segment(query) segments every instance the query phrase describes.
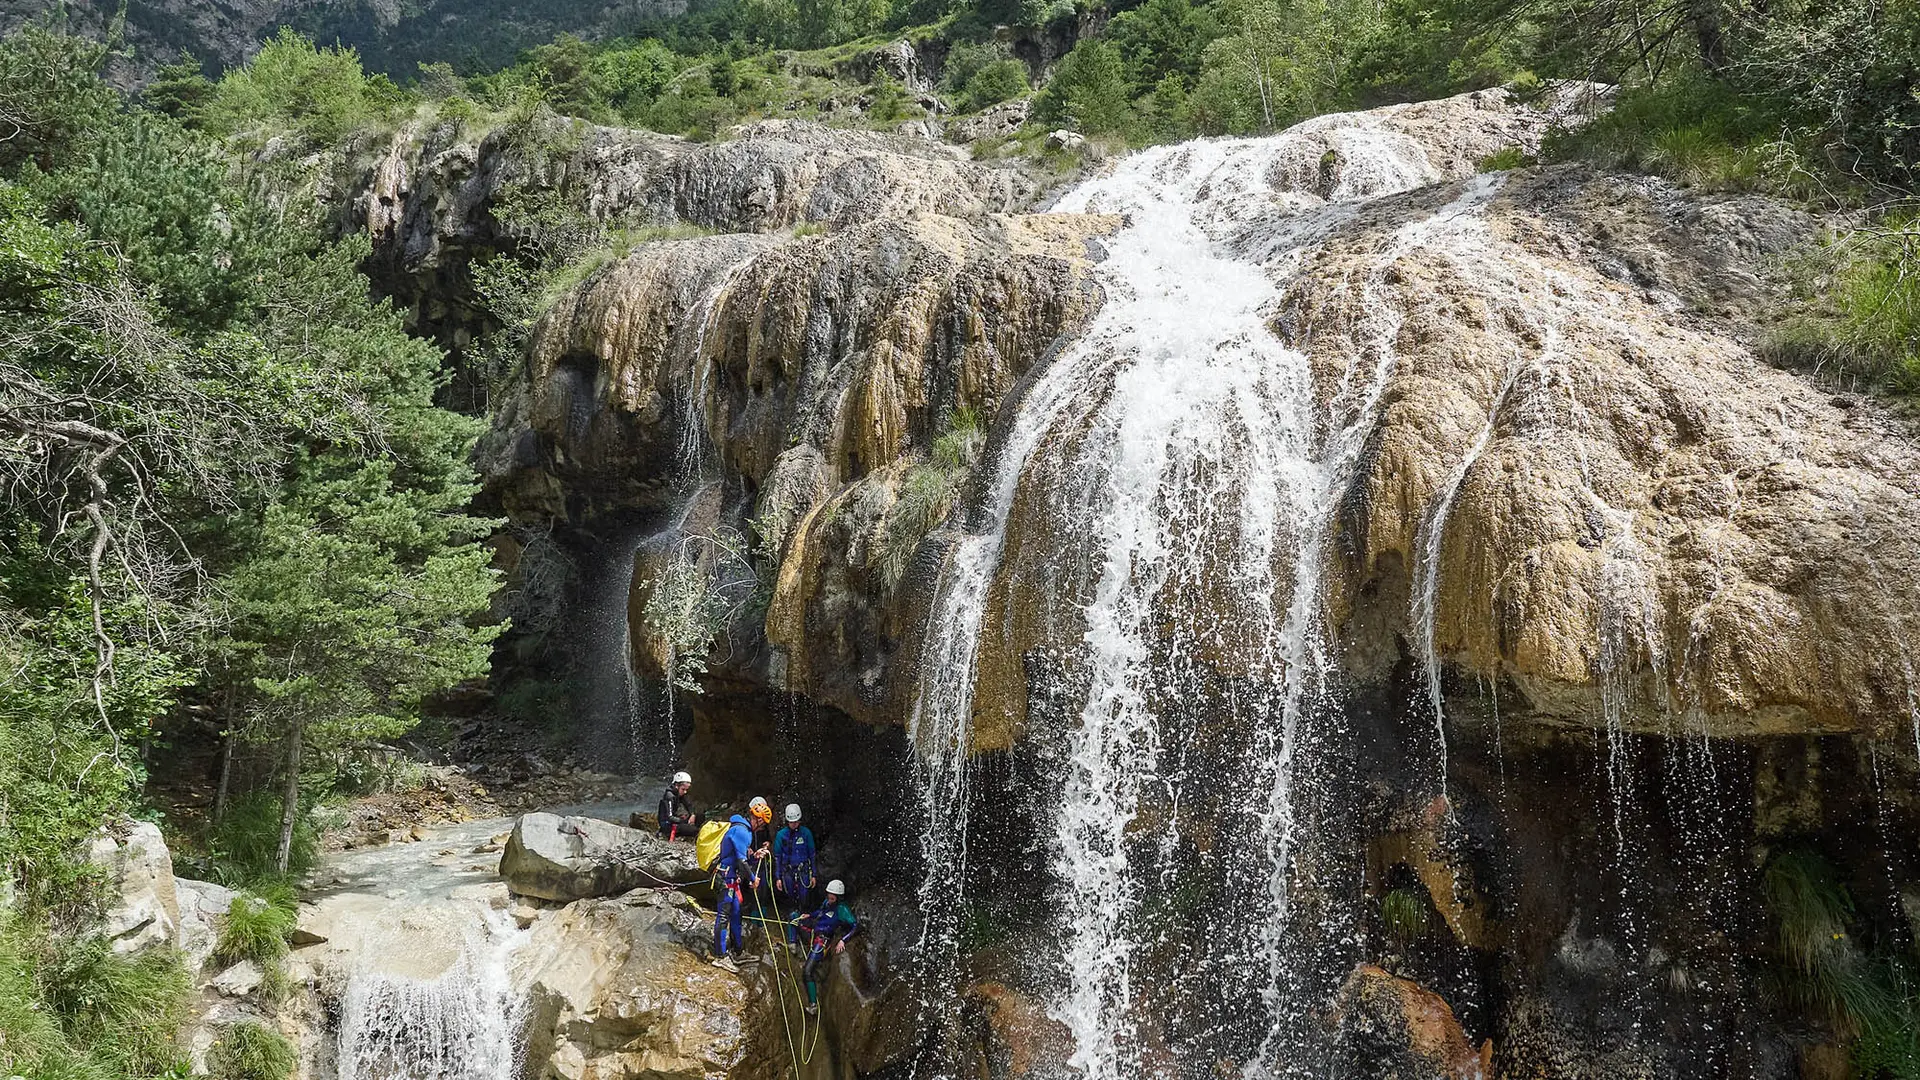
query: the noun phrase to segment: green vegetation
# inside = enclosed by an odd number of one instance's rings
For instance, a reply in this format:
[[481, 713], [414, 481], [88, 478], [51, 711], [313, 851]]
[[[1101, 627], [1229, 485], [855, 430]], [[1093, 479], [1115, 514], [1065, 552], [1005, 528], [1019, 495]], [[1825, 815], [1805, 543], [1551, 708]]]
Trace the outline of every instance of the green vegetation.
[[226, 1029], [207, 1052], [207, 1075], [215, 1080], [289, 1080], [297, 1065], [296, 1051], [286, 1038], [257, 1020], [242, 1020]]
[[1408, 887], [1390, 889], [1380, 899], [1380, 915], [1381, 925], [1390, 939], [1402, 946], [1423, 938], [1429, 930], [1428, 899], [1421, 891]]
[[0, 921], [0, 1072], [32, 1080], [110, 1080], [115, 1077], [177, 1076], [185, 1071], [183, 1048], [175, 1043], [177, 1031], [184, 1018], [190, 979], [177, 954], [162, 950], [131, 957], [117, 955], [100, 936], [55, 936], [16, 917]]
[[708, 652], [739, 621], [762, 617], [771, 592], [754, 564], [750, 543], [736, 530], [722, 525], [711, 533], [684, 536], [646, 581], [647, 597], [642, 620], [666, 647], [667, 676], [672, 686], [693, 693], [702, 693]]
[[977, 412], [963, 408], [950, 415], [945, 432], [935, 440], [928, 460], [909, 469], [898, 485], [895, 501], [886, 513], [877, 562], [890, 589], [903, 579], [920, 542], [949, 514], [976, 462], [986, 439]]
[[296, 926], [296, 915], [288, 895], [270, 898], [242, 894], [235, 897], [222, 923], [213, 954], [215, 963], [227, 965], [251, 959], [264, 970], [279, 964], [290, 952], [289, 939]]
[[[0, 41], [0, 100], [20, 130], [0, 148], [0, 478], [10, 495], [0, 506], [0, 757], [0, 866], [11, 901], [0, 959], [0, 1065], [20, 1076], [154, 1076], [179, 1069], [172, 1037], [187, 976], [162, 952], [122, 958], [87, 931], [103, 900], [76, 849], [105, 820], [145, 813], [147, 775], [214, 765], [185, 758], [218, 747], [219, 796], [204, 834], [183, 836], [182, 862], [234, 883], [276, 881], [312, 858], [305, 813], [335, 785], [341, 760], [415, 726], [437, 693], [485, 673], [495, 628], [475, 624], [493, 584], [481, 538], [493, 524], [464, 512], [476, 488], [465, 457], [480, 425], [433, 405], [444, 358], [410, 336], [357, 270], [367, 242], [333, 240], [317, 205], [274, 189], [277, 173], [237, 176], [222, 131], [249, 145], [288, 131], [321, 146], [386, 117], [401, 92], [361, 75], [352, 57], [284, 36], [247, 69], [213, 84], [174, 70], [143, 107], [127, 101], [98, 77], [105, 50], [39, 28]], [[252, 955], [266, 948], [265, 912], [251, 909], [231, 919], [229, 950]]]
[[1912, 994], [1914, 972], [1907, 957], [1871, 953], [1855, 932], [1860, 920], [1851, 897], [1829, 863], [1808, 851], [1787, 851], [1772, 858], [1765, 871], [1762, 888], [1777, 925], [1777, 948], [1786, 968], [1780, 973], [1779, 987], [1785, 1000], [1827, 1020], [1839, 1034], [1852, 1040], [1854, 1068], [1860, 1077], [1885, 1076], [1905, 1080], [1920, 1077], [1920, 999]]

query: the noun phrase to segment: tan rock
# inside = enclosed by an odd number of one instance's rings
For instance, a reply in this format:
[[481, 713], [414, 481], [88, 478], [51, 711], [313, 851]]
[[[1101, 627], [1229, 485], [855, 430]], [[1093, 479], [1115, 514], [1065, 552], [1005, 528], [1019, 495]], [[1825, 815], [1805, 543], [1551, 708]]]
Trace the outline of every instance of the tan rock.
[[522, 954], [530, 965], [522, 975], [530, 997], [526, 1058], [535, 1075], [581, 1080], [620, 1080], [625, 1077], [650, 1076], [720, 1080], [745, 1061], [750, 1038], [747, 1020], [749, 989], [741, 979], [712, 967], [690, 950], [674, 944], [676, 913], [666, 906], [624, 904], [616, 901], [581, 901], [535, 924]]
[[1348, 1071], [1382, 1080], [1481, 1080], [1492, 1075], [1492, 1041], [1485, 1041], [1476, 1049], [1463, 1032], [1449, 1005], [1437, 994], [1375, 966], [1362, 963], [1351, 973], [1334, 1003], [1334, 1022], [1340, 1031], [1337, 1054]]

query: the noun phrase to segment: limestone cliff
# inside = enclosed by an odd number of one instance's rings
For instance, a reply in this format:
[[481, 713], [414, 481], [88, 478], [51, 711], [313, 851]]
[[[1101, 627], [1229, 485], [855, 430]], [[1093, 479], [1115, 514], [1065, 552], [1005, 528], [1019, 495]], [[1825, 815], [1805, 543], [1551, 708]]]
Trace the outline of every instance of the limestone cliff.
[[[1278, 137], [1154, 149], [1089, 179], [1052, 212], [1035, 212], [1028, 183], [906, 140], [775, 125], [711, 148], [599, 130], [537, 168], [506, 144], [460, 147], [417, 132], [394, 144], [358, 207], [389, 281], [410, 281], [425, 323], [448, 268], [494, 243], [487, 203], [512, 184], [550, 184], [608, 220], [697, 223], [720, 234], [640, 244], [561, 295], [533, 336], [524, 372], [480, 450], [490, 502], [514, 524], [502, 557], [520, 594], [571, 557], [556, 621], [522, 625], [517, 663], [636, 675], [596, 708], [632, 737], [645, 682], [664, 703], [667, 748], [728, 784], [772, 784], [832, 803], [855, 846], [847, 870], [933, 936], [875, 953], [901, 971], [955, 921], [950, 1049], [995, 1075], [1044, 1074], [1062, 1044], [1121, 1063], [1303, 1060], [1436, 1061], [1515, 1076], [1785, 1075], [1769, 1064], [1840, 1038], [1757, 1002], [1767, 969], [1761, 865], [1786, 845], [1826, 844], [1855, 879], [1882, 863], [1844, 823], [1878, 816], [1889, 835], [1907, 835], [1913, 808], [1860, 770], [1911, 772], [1909, 625], [1919, 615], [1915, 435], [1892, 408], [1768, 364], [1759, 349], [1781, 297], [1777, 265], [1823, 227], [1804, 209], [1569, 165], [1480, 172], [1498, 151], [1535, 151], [1561, 106], [1493, 92], [1310, 122]], [[914, 864], [914, 812], [994, 840], [947, 881]], [[1141, 991], [1101, 959], [1119, 952], [1163, 984]], [[1223, 940], [1220, 919], [1254, 927], [1254, 944]], [[952, 603], [977, 570], [976, 606]], [[1009, 957], [1054, 957], [1043, 975]]]

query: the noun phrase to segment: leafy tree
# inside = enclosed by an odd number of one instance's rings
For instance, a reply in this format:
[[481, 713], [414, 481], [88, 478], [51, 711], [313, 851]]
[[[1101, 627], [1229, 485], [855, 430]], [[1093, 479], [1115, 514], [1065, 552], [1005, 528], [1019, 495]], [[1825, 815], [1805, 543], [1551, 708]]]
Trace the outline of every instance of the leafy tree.
[[[499, 628], [473, 628], [466, 620], [485, 607], [492, 585], [487, 552], [478, 543], [495, 523], [461, 514], [477, 487], [434, 481], [412, 489], [398, 479], [394, 462], [331, 456], [307, 461], [285, 499], [267, 508], [251, 541], [251, 555], [222, 581], [230, 630], [219, 644], [228, 668], [248, 675], [249, 738], [279, 740], [284, 747], [281, 829], [275, 862], [285, 871], [298, 815], [300, 768], [307, 745], [326, 750], [395, 737], [412, 728], [427, 697], [487, 671], [489, 645]], [[422, 412], [412, 422], [442, 429], [399, 434], [462, 449], [472, 431], [446, 415]]]
[[1189, 106], [1205, 132], [1271, 131], [1344, 104], [1349, 84], [1349, 70], [1359, 44], [1367, 40], [1380, 19], [1376, 0], [1224, 0], [1223, 23], [1231, 32], [1206, 47], [1200, 80]]
[[179, 120], [188, 121], [198, 116], [211, 100], [215, 92], [213, 82], [205, 75], [202, 63], [190, 53], [183, 53], [177, 60], [161, 66], [142, 92], [142, 99], [149, 108]]
[[967, 80], [962, 93], [963, 107], [970, 111], [976, 111], [1026, 94], [1029, 89], [1026, 65], [1018, 60], [1006, 59], [990, 63], [976, 72]]
[[1130, 96], [1125, 61], [1114, 43], [1096, 38], [1082, 40], [1058, 65], [1036, 104], [1037, 114], [1047, 122], [1068, 122], [1085, 135], [1118, 133], [1128, 123]]
[[1108, 35], [1125, 59], [1138, 86], [1149, 90], [1172, 75], [1191, 80], [1198, 76], [1207, 46], [1223, 33], [1216, 13], [1211, 6], [1196, 6], [1189, 0], [1148, 0], [1144, 5], [1116, 15], [1109, 24]]
[[225, 74], [201, 113], [207, 127], [220, 134], [259, 134], [289, 131], [316, 145], [331, 145], [354, 131], [390, 120], [405, 102], [407, 96], [384, 75], [366, 76], [353, 49], [320, 48], [289, 29], [284, 29], [241, 68]]

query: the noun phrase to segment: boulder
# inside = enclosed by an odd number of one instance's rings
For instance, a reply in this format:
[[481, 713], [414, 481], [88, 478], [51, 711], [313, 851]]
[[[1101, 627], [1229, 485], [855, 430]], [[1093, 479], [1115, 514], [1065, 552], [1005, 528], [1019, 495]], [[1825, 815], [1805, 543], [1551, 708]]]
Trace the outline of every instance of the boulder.
[[1380, 1080], [1481, 1080], [1492, 1075], [1492, 1042], [1488, 1040], [1475, 1050], [1444, 998], [1409, 980], [1400, 978], [1377, 966], [1361, 964], [1352, 971], [1336, 1000], [1334, 1018], [1339, 1030], [1337, 1050], [1342, 1075], [1365, 1076]]
[[1070, 151], [1078, 149], [1085, 145], [1087, 139], [1079, 133], [1064, 129], [1051, 131], [1046, 137], [1047, 148], [1062, 151]]
[[265, 974], [258, 964], [249, 959], [233, 965], [213, 978], [208, 985], [216, 992], [226, 997], [239, 998], [246, 997], [258, 989], [264, 980]]
[[949, 141], [957, 143], [969, 143], [992, 138], [1011, 138], [1027, 123], [1032, 111], [1032, 98], [1020, 98], [988, 107], [975, 114], [950, 120], [944, 126], [944, 134]]
[[521, 816], [509, 837], [498, 870], [515, 894], [549, 900], [565, 901], [616, 895], [633, 889], [697, 883], [708, 876], [696, 866], [693, 845], [670, 843], [651, 834], [591, 818], [534, 813]]
[[103, 827], [86, 846], [86, 859], [106, 872], [111, 900], [102, 928], [117, 953], [131, 953], [157, 947], [172, 947], [180, 945], [180, 905], [169, 851], [158, 826], [150, 822], [134, 821]]
[[178, 942], [190, 970], [197, 970], [210, 956], [217, 943], [221, 926], [236, 896], [234, 890], [214, 883], [176, 878], [175, 885], [180, 917]]
[[751, 991], [746, 979], [717, 969], [680, 942], [683, 936], [700, 937], [705, 920], [678, 896], [638, 893], [629, 898], [577, 902], [535, 923], [521, 954], [528, 991], [525, 1056], [529, 1075], [575, 1080], [625, 1080], [630, 1077], [717, 1078], [736, 1074], [757, 1041], [750, 1020]]
[[1045, 1007], [1024, 994], [996, 982], [982, 982], [969, 988], [961, 1003], [960, 1043], [963, 1060], [968, 1061], [969, 1073], [993, 1080], [1064, 1080], [1077, 1074], [1066, 1065], [1074, 1046], [1071, 1032], [1059, 1021], [1049, 1016]]

